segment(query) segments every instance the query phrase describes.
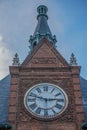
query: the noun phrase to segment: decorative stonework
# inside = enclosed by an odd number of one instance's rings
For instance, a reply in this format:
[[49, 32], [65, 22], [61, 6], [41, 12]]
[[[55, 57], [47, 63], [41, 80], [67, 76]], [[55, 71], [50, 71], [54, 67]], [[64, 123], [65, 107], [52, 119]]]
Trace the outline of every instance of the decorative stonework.
[[77, 66], [77, 63], [75, 55], [72, 53], [70, 59], [70, 65], [75, 66]]
[[52, 64], [57, 63], [57, 61], [55, 57], [50, 58], [48, 57], [37, 58], [39, 57], [35, 58], [33, 58], [32, 63], [35, 64]]
[[64, 122], [63, 121], [71, 122], [75, 121], [75, 117], [73, 115], [74, 106], [71, 104], [74, 104], [74, 102], [72, 98], [71, 97], [73, 96], [72, 89], [72, 84], [71, 80], [67, 79], [65, 79], [57, 80], [55, 83], [55, 80], [51, 81], [48, 79], [44, 79], [45, 78], [41, 79], [36, 79], [38, 80], [32, 79], [32, 80], [30, 79], [22, 80], [21, 79], [19, 88], [19, 92], [18, 96], [19, 94], [19, 101], [18, 99], [19, 104], [18, 102], [19, 107], [18, 107], [19, 109], [18, 116], [19, 114], [18, 118], [18, 122], [22, 122], [21, 121], [25, 122], [29, 122], [34, 119], [29, 112], [28, 113], [26, 109], [25, 109], [23, 101], [24, 101], [24, 96], [27, 90], [34, 85], [42, 82], [47, 82], [55, 84], [61, 86], [64, 91], [68, 91], [67, 92], [69, 99], [69, 103], [68, 107], [64, 113], [58, 117], [57, 121], [62, 122], [60, 121]]
[[13, 61], [12, 65], [15, 66], [19, 66], [20, 64], [18, 54], [16, 53], [13, 59]]
[[30, 53], [30, 56], [29, 54], [23, 63], [22, 66], [27, 67], [32, 67], [36, 68], [40, 66], [41, 67], [60, 67], [69, 66], [67, 62], [65, 60], [57, 51], [50, 43], [46, 38], [43, 38], [38, 45], [39, 46], [36, 46], [34, 50]]

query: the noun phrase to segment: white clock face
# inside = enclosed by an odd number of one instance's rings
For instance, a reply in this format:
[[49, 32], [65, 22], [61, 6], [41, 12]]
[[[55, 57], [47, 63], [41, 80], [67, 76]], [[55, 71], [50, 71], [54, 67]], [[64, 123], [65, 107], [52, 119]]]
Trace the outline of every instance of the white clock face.
[[26, 93], [24, 97], [24, 104], [26, 108], [33, 116], [38, 117], [42, 119], [51, 119], [58, 116], [59, 115], [67, 108], [68, 103], [68, 99], [66, 93], [59, 87], [53, 84], [47, 83], [40, 83], [42, 84], [38, 84], [29, 89]]

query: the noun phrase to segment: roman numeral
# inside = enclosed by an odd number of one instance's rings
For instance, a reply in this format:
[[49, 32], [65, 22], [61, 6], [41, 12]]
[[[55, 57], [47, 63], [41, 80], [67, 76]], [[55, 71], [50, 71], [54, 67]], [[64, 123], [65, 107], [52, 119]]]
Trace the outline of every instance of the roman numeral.
[[31, 98], [28, 98], [28, 102], [35, 102], [35, 98], [29, 99]]
[[41, 93], [41, 92], [40, 88], [37, 88], [35, 89], [39, 92], [37, 93]]
[[55, 89], [54, 87], [51, 91], [51, 94]]
[[58, 102], [64, 102], [64, 99], [58, 99]]
[[40, 114], [41, 110], [41, 108], [37, 108], [36, 113], [39, 114]]
[[59, 104], [56, 104], [55, 107], [59, 109], [61, 109], [63, 106]]
[[57, 94], [54, 95], [57, 96], [61, 95], [61, 93], [57, 93]]
[[48, 86], [44, 86], [44, 91], [48, 91]]
[[56, 114], [55, 110], [52, 109], [53, 113]]
[[46, 110], [44, 110], [44, 116], [48, 116], [48, 111]]
[[30, 108], [33, 110], [37, 107], [36, 104], [37, 103], [34, 103], [30, 105]]
[[31, 92], [29, 96], [36, 97], [37, 97], [37, 95]]

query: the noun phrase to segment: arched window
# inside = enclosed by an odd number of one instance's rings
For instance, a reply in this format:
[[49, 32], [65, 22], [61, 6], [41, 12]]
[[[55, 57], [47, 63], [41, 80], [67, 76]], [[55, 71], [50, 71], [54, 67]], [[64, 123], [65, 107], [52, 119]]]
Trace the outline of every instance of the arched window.
[[33, 44], [33, 49], [37, 44], [36, 40]]

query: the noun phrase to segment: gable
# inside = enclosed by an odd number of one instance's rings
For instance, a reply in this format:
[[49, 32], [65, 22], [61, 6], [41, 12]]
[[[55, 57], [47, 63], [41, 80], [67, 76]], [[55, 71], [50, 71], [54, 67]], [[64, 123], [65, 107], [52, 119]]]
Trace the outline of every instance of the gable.
[[22, 66], [27, 67], [64, 67], [68, 66], [68, 64], [65, 60], [60, 54], [52, 45], [52, 43], [51, 43], [45, 38], [43, 38], [39, 44], [38, 42], [38, 44], [31, 53], [30, 56], [29, 54], [23, 63]]

